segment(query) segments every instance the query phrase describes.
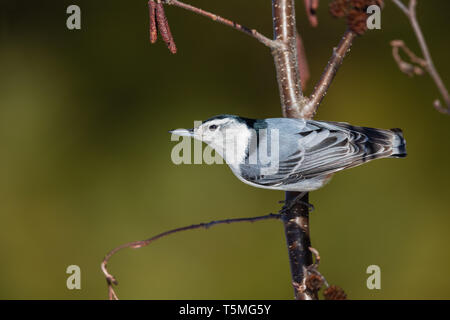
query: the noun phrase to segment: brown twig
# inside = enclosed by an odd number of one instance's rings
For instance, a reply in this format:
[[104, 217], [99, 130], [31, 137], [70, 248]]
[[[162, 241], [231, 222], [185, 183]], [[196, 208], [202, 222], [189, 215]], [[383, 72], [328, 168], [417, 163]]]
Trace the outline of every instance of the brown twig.
[[[323, 284], [327, 287], [329, 287], [329, 285], [325, 278], [318, 270], [318, 269], [320, 262], [320, 256], [318, 250], [312, 247], [309, 247], [309, 250], [313, 253], [315, 261], [314, 262], [314, 263], [307, 268], [308, 276], [313, 275], [319, 276], [321, 279]], [[320, 287], [316, 287], [316, 295], [320, 289]]]
[[314, 254], [315, 260], [315, 261], [312, 266], [315, 270], [316, 269], [319, 267], [320, 261], [320, 255], [317, 249], [313, 248], [314, 247], [309, 247], [309, 250]]
[[446, 114], [450, 114], [450, 95], [434, 65], [432, 58], [421, 29], [417, 19], [416, 10], [417, 0], [410, 0], [407, 8], [404, 3], [399, 0], [392, 0], [408, 18], [411, 25], [415, 34], [423, 55], [426, 63], [424, 66], [425, 69], [429, 74], [435, 83], [444, 101], [445, 106], [444, 107], [438, 99], [434, 100], [433, 104], [436, 109], [440, 112]]
[[161, 0], [162, 4], [171, 5], [185, 9], [208, 18], [214, 21], [221, 23], [244, 33], [256, 39], [260, 42], [266, 46], [270, 48], [278, 48], [278, 43], [264, 36], [254, 29], [251, 29], [230, 20], [222, 17], [215, 14], [176, 0]]
[[329, 289], [329, 285], [325, 278], [318, 270], [320, 259], [319, 252], [315, 248], [309, 247], [309, 251], [314, 254], [315, 262], [308, 266], [304, 268], [305, 277], [303, 278], [301, 283], [293, 282], [294, 288], [299, 291], [304, 293], [309, 291], [311, 296], [315, 299], [318, 299], [318, 294], [321, 289], [324, 285]]
[[[423, 75], [424, 73], [423, 67], [424, 69], [427, 64], [425, 60], [418, 57], [406, 46], [402, 40], [394, 40], [390, 43], [392, 47], [392, 55], [398, 66], [401, 71], [409, 76], [418, 75]], [[404, 51], [409, 58], [411, 62], [415, 63], [416, 65], [407, 62], [402, 59], [399, 52], [400, 49]]]
[[347, 30], [341, 40], [337, 47], [333, 49], [333, 53], [319, 81], [316, 85], [314, 90], [310, 97], [308, 102], [301, 111], [300, 116], [303, 118], [311, 119], [315, 114], [322, 100], [325, 96], [335, 76], [338, 69], [342, 63], [345, 56], [349, 51], [356, 36], [356, 33], [350, 30]]
[[107, 269], [107, 265], [112, 256], [123, 249], [128, 248], [136, 249], [141, 248], [147, 246], [154, 241], [169, 235], [184, 231], [198, 229], [202, 228], [207, 229], [213, 226], [221, 224], [227, 224], [243, 222], [254, 222], [271, 219], [280, 219], [282, 214], [271, 214], [273, 213], [267, 215], [247, 218], [238, 218], [232, 219], [218, 220], [212, 221], [208, 223], [201, 223], [174, 229], [164, 232], [152, 237], [145, 240], [129, 242], [121, 245], [115, 248], [108, 253], [103, 260], [101, 264], [101, 269], [103, 272], [107, 281], [109, 298], [111, 300], [119, 300], [114, 290], [114, 285], [118, 285], [117, 279], [113, 275], [109, 273]]
[[150, 41], [152, 44], [156, 42], [157, 40], [157, 31], [156, 12], [156, 4], [154, 1], [150, 0], [151, 1], [148, 1], [149, 12], [150, 22]]

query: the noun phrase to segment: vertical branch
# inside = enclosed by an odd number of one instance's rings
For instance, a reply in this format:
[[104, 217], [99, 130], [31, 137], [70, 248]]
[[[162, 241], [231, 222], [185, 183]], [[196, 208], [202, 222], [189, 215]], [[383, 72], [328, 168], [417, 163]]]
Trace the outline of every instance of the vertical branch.
[[[289, 258], [295, 299], [300, 300], [318, 300], [317, 293], [309, 289], [306, 285], [306, 281], [308, 273], [308, 267], [313, 264], [313, 258], [310, 250], [311, 244], [309, 226], [309, 207], [307, 206], [308, 200], [308, 193], [305, 194], [299, 203], [293, 205], [291, 209], [285, 211], [283, 218], [284, 226]], [[286, 192], [286, 205], [295, 200], [299, 193], [295, 192]]]
[[[274, 31], [274, 40], [284, 45], [272, 50], [275, 64], [283, 114], [284, 117], [297, 118], [301, 116], [301, 112], [307, 100], [303, 95], [301, 89], [301, 82], [298, 65], [297, 36], [295, 15], [294, 0], [272, 0], [273, 27]], [[308, 193], [298, 202], [291, 206], [289, 204], [300, 194], [296, 192], [286, 192], [286, 206], [289, 206], [285, 212], [283, 220], [287, 245], [295, 297], [296, 299], [305, 300], [317, 299], [316, 295], [307, 289], [305, 283], [307, 271], [306, 267], [312, 265], [312, 255], [308, 248], [311, 247], [309, 229], [309, 208], [307, 204], [308, 198]]]
[[301, 81], [298, 67], [296, 29], [294, 0], [272, 0], [273, 27], [274, 31], [274, 40], [281, 44], [279, 48], [272, 49], [274, 59], [278, 82], [281, 101], [283, 116], [295, 118], [300, 117], [300, 112], [303, 106], [306, 102], [301, 90]]

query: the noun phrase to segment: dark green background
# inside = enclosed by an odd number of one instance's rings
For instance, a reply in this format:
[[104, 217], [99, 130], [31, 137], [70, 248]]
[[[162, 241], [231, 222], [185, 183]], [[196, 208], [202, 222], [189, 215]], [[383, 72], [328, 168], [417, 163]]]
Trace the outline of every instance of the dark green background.
[[[139, 240], [171, 228], [223, 218], [254, 216], [277, 211], [284, 193], [252, 188], [238, 181], [225, 165], [174, 165], [169, 157], [175, 142], [170, 141], [169, 129], [192, 126], [193, 121], [224, 113], [263, 118], [280, 116], [281, 112], [273, 62], [269, 50], [247, 36], [175, 7], [165, 9], [180, 53], [172, 56], [160, 40], [156, 45], [149, 45], [147, 1], [46, 1], [2, 0], [0, 10], [0, 298], [104, 299], [108, 295], [99, 264], [107, 251], [127, 241]], [[406, 159], [380, 160], [336, 175], [330, 185], [309, 195], [316, 208], [311, 217], [312, 242], [322, 255], [321, 271], [330, 283], [342, 286], [351, 298], [372, 299], [450, 298], [449, 209], [449, 118], [433, 110], [432, 101], [440, 95], [428, 76], [409, 78], [399, 71], [391, 56], [390, 40], [403, 39], [417, 54], [420, 50], [406, 18], [390, 1], [386, 1], [381, 30], [371, 31], [356, 40], [315, 118], [383, 128], [399, 127], [404, 130], [409, 154]], [[110, 271], [119, 278], [118, 295], [122, 298], [153, 299], [204, 298], [251, 298], [290, 299], [293, 295], [283, 229], [277, 220], [258, 223], [226, 226], [174, 235], [143, 249], [123, 251], [111, 260]], [[312, 75], [307, 92], [313, 87], [345, 29], [344, 21], [329, 17], [326, 0], [320, 4], [318, 29], [309, 27], [301, 0], [297, 1], [298, 27], [303, 36]], [[420, 1], [418, 8], [419, 19], [437, 67], [447, 85], [450, 68], [448, 43], [450, 1]], [[225, 1], [189, 0], [194, 4], [272, 35], [270, 1]], [[66, 6], [75, 3], [82, 9], [82, 31], [69, 31], [66, 27]], [[71, 291], [66, 288], [66, 266], [73, 264], [81, 266], [83, 289]], [[366, 268], [373, 263], [381, 267], [381, 290], [366, 289]]]

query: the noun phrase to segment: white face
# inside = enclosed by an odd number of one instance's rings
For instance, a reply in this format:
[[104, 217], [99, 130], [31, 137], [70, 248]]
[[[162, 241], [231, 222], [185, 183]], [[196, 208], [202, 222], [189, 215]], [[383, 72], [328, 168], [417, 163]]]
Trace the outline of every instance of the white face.
[[205, 143], [218, 145], [219, 146], [223, 146], [223, 144], [227, 139], [231, 138], [231, 135], [236, 136], [239, 132], [239, 122], [234, 119], [230, 118], [225, 118], [223, 119], [216, 119], [208, 121], [202, 124], [196, 128], [194, 128], [194, 138], [204, 141]]
[[213, 119], [205, 122], [193, 129], [189, 130], [176, 130], [171, 133], [183, 136], [189, 136], [206, 143], [216, 150], [227, 162], [229, 164], [236, 164], [245, 156], [245, 152], [248, 144], [250, 133], [246, 125], [233, 118], [225, 118], [221, 119]]

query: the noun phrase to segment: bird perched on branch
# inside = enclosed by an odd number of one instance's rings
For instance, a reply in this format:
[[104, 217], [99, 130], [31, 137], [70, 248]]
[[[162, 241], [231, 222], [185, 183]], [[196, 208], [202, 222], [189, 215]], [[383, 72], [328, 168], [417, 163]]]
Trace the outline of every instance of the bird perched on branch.
[[226, 162], [237, 177], [245, 183], [255, 187], [287, 191], [307, 192], [318, 189], [328, 182], [333, 174], [344, 169], [351, 168], [372, 160], [380, 158], [397, 158], [406, 156], [406, 144], [401, 129], [387, 130], [354, 126], [345, 123], [286, 118], [273, 118], [257, 120], [231, 115], [219, 115], [204, 121], [197, 127], [189, 130], [181, 129], [170, 131], [172, 134], [191, 137], [204, 142], [211, 146]]

